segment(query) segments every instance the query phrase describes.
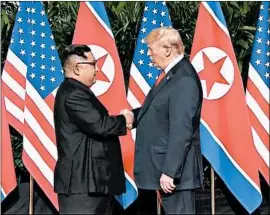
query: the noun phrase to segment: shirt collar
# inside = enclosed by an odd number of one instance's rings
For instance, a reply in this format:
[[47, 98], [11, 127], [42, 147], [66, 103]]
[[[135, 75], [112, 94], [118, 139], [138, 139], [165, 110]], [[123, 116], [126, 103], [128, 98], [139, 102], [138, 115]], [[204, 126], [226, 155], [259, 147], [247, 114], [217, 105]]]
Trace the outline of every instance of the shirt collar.
[[166, 74], [180, 61], [183, 59], [184, 55], [185, 54], [180, 54], [182, 55], [179, 55], [169, 63], [167, 67], [166, 67], [164, 71], [165, 71]]

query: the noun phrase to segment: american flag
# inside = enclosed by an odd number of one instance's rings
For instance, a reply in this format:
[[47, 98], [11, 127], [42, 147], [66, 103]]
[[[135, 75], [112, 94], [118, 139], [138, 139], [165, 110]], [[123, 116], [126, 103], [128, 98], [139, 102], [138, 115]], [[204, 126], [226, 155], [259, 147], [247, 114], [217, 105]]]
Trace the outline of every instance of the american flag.
[[63, 80], [63, 72], [50, 27], [44, 8], [41, 2], [21, 2], [17, 13], [9, 48], [2, 76], [3, 86], [3, 92], [10, 125], [16, 128], [23, 136], [23, 152], [22, 159], [27, 169], [52, 202], [57, 209], [58, 204], [56, 195], [53, 190], [54, 169], [57, 158], [57, 152], [54, 129], [53, 113], [54, 97], [58, 86]]
[[265, 2], [262, 2], [259, 15], [253, 47], [252, 54], [249, 66], [249, 71], [247, 87], [246, 94], [246, 99], [249, 109], [249, 113], [252, 129], [253, 138], [255, 146], [259, 155], [261, 159], [261, 165], [258, 167], [262, 174], [269, 183], [269, 96], [270, 74], [270, 42], [269, 38], [270, 32], [270, 15], [270, 2], [269, 1]]
[[[139, 35], [137, 39], [137, 44], [130, 72], [129, 86], [128, 93], [128, 102], [131, 108], [136, 108], [141, 106], [146, 96], [151, 88], [154, 84], [160, 72], [153, 64], [147, 54], [148, 49], [145, 41], [145, 37], [153, 30], [160, 27], [171, 26], [171, 22], [168, 9], [165, 2], [160, 2], [156, 1], [154, 2], [146, 2], [145, 4], [143, 17], [141, 22], [141, 26], [139, 31]], [[133, 139], [135, 134], [133, 128]]]

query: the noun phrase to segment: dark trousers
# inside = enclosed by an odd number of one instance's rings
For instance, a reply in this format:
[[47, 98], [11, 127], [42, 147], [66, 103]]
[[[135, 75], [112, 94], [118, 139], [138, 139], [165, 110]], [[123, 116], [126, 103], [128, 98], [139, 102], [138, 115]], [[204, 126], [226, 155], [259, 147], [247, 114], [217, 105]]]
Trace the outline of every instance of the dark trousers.
[[107, 195], [95, 194], [89, 194], [85, 193], [87, 194], [72, 194], [68, 195], [62, 194], [58, 194], [59, 209], [59, 213], [62, 214], [112, 214], [112, 196]]
[[137, 202], [138, 202], [138, 209], [137, 214], [144, 215], [156, 215], [157, 213], [157, 194], [155, 190], [147, 190], [138, 188], [138, 192], [139, 194]]
[[171, 193], [167, 193], [167, 194], [162, 191], [159, 191], [160, 195], [161, 201], [162, 206], [165, 212], [165, 214], [195, 214], [195, 190], [185, 190], [181, 191], [175, 191]]

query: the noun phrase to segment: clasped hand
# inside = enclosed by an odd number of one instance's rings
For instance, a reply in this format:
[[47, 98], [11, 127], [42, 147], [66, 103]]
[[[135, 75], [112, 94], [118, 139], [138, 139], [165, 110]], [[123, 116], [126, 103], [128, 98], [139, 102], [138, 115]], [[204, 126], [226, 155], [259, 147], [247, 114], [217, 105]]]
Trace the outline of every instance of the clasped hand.
[[130, 111], [126, 109], [123, 110], [119, 113], [121, 114], [125, 117], [126, 121], [126, 126], [128, 129], [132, 129], [132, 125], [134, 121], [134, 116], [133, 112]]

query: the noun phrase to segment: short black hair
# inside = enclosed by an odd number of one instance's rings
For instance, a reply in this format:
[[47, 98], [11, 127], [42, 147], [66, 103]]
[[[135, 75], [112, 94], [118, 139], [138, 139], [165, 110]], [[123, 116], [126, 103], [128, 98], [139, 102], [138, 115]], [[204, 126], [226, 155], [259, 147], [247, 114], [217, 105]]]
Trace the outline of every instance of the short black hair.
[[87, 59], [87, 57], [85, 53], [87, 52], [91, 52], [90, 46], [89, 48], [87, 45], [78, 44], [74, 44], [72, 45], [71, 45], [65, 48], [65, 50], [63, 52], [63, 65], [64, 65], [66, 61], [69, 57], [69, 56], [74, 55], [76, 55], [84, 58]]

